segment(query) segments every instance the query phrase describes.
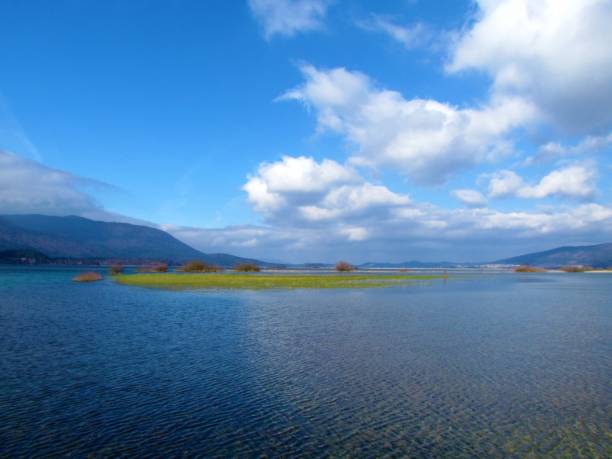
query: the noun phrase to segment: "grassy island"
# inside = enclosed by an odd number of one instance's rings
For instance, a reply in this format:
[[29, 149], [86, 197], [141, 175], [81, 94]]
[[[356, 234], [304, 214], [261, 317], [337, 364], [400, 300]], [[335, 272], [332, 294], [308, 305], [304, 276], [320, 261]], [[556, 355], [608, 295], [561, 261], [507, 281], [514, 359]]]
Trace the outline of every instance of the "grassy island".
[[353, 275], [319, 274], [245, 274], [165, 273], [154, 273], [152, 274], [134, 274], [117, 276], [116, 281], [125, 285], [171, 289], [287, 289], [310, 288], [318, 289], [335, 288], [365, 288], [384, 287], [426, 280], [443, 279], [448, 276], [442, 275], [411, 275], [379, 274], [374, 273]]

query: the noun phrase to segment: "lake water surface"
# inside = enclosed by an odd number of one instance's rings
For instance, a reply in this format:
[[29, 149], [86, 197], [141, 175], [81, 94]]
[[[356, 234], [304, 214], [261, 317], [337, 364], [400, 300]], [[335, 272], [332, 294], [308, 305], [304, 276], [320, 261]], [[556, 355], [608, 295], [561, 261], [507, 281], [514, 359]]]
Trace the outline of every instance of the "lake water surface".
[[267, 291], [165, 291], [115, 285], [112, 280], [91, 284], [72, 284], [73, 269], [0, 269], [0, 457], [19, 457], [148, 455], [153, 456], [267, 456], [540, 457], [612, 457], [612, 275], [578, 274], [482, 274], [387, 289]]

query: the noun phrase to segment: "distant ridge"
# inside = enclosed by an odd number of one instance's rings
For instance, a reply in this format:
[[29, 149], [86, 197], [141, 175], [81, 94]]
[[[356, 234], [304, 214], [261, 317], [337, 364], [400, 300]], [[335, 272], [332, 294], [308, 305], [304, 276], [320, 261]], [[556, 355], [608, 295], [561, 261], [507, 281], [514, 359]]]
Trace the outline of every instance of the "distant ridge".
[[546, 251], [531, 253], [501, 260], [495, 263], [506, 264], [522, 264], [545, 267], [559, 267], [567, 265], [584, 265], [601, 268], [612, 267], [612, 243], [601, 244], [585, 246], [571, 246], [561, 247]]
[[267, 264], [258, 260], [247, 259], [227, 254], [205, 254], [180, 241], [164, 231], [146, 226], [124, 223], [96, 221], [76, 216], [14, 215], [1, 215], [0, 220], [0, 252], [15, 255], [10, 251], [32, 251], [40, 254], [34, 258], [43, 261], [45, 256], [51, 259], [105, 261], [145, 262], [150, 261], [164, 261], [172, 263], [181, 263], [189, 260], [196, 259], [226, 267], [245, 262], [253, 262], [263, 265]]
[[369, 262], [358, 265], [359, 268], [367, 269], [368, 268], [386, 268], [390, 269], [411, 268], [431, 269], [434, 268], [452, 268], [469, 266], [473, 266], [475, 263], [458, 263], [442, 261], [443, 262], [422, 262], [414, 260], [410, 261], [393, 263], [389, 262]]

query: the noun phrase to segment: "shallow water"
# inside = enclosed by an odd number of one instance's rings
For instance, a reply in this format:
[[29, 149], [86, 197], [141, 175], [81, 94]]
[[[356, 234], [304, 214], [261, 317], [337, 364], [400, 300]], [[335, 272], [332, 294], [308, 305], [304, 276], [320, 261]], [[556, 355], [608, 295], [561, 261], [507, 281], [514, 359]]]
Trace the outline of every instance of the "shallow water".
[[483, 274], [385, 289], [339, 290], [173, 292], [120, 286], [109, 280], [92, 284], [72, 284], [73, 269], [0, 269], [0, 456], [133, 455], [278, 456], [540, 457], [612, 457], [612, 275], [566, 274]]

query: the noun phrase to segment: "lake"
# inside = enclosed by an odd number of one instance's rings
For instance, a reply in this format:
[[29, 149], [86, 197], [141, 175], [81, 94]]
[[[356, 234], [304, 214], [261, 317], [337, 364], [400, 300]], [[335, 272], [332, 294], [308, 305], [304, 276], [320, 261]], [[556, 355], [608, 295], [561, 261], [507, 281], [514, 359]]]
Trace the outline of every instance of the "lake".
[[470, 274], [448, 279], [382, 289], [266, 291], [166, 291], [116, 285], [112, 280], [89, 284], [72, 284], [73, 268], [7, 268], [0, 269], [0, 457], [86, 456], [231, 456], [488, 457], [612, 457], [612, 274]]

